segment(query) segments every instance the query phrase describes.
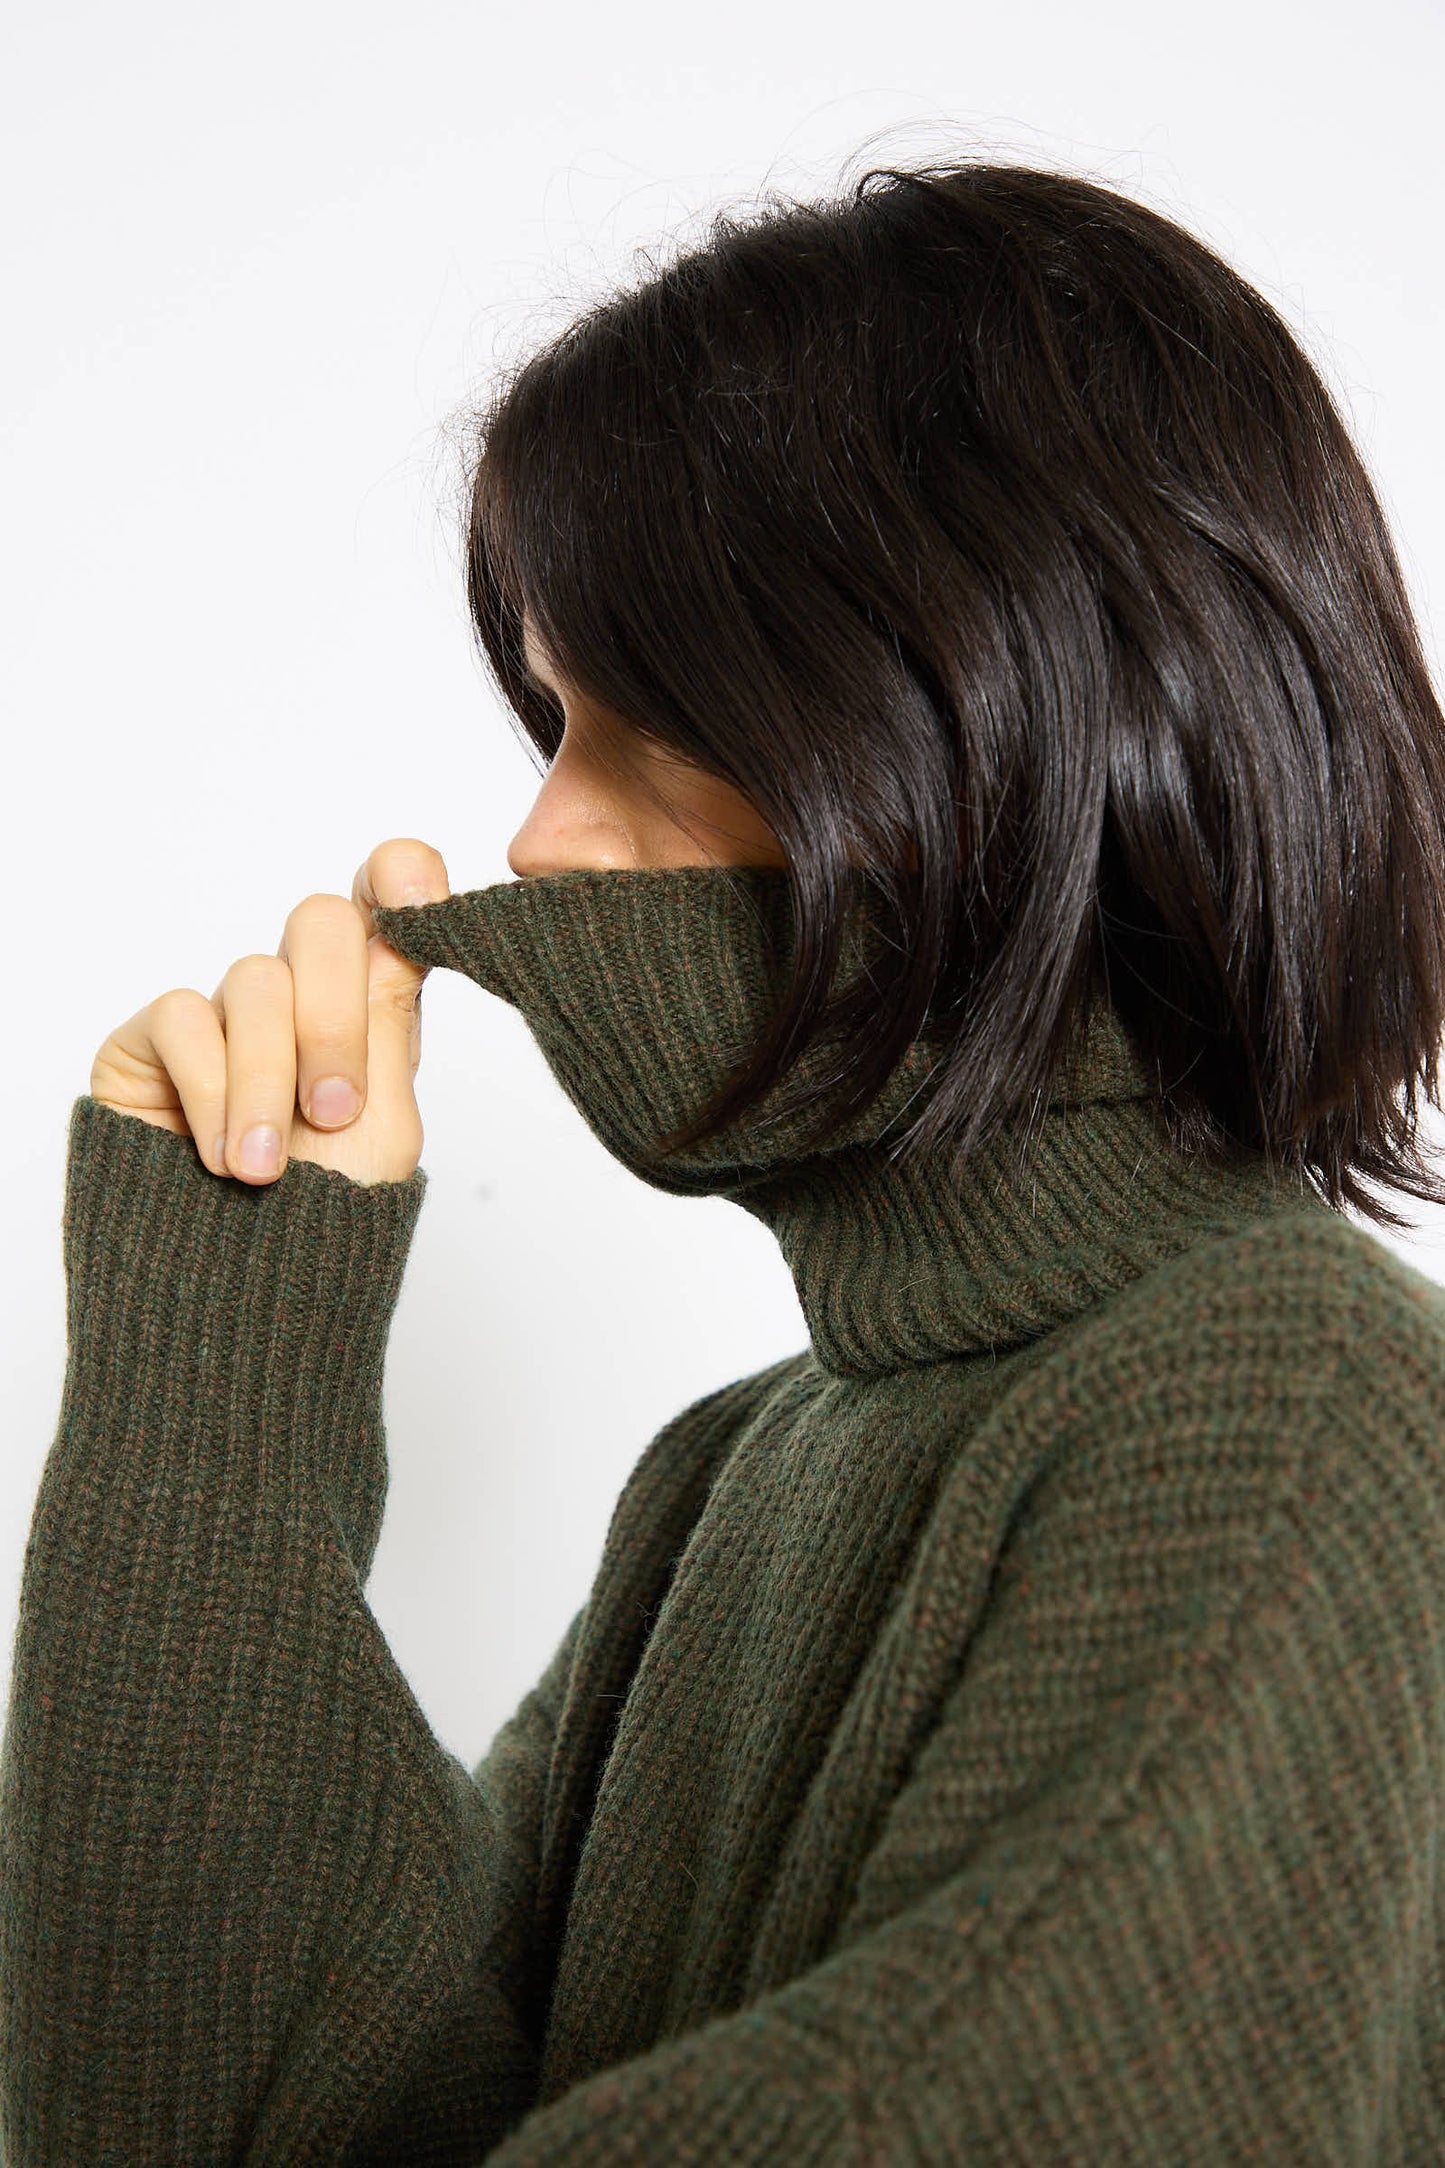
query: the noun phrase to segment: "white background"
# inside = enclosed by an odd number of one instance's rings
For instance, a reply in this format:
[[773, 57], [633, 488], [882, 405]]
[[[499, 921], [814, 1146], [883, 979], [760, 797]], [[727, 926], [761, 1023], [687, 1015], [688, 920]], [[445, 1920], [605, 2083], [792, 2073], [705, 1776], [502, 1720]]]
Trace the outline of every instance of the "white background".
[[[1445, 15], [1427, 0], [1159, 7], [1158, 0], [989, 0], [535, 7], [256, 0], [246, 6], [30, 3], [10, 11], [0, 70], [4, 341], [0, 344], [7, 887], [12, 897], [5, 1093], [0, 1619], [13, 1634], [25, 1535], [57, 1412], [64, 1357], [60, 1226], [67, 1117], [105, 1034], [166, 987], [213, 989], [235, 956], [275, 949], [289, 908], [316, 888], [342, 892], [377, 841], [409, 833], [437, 844], [458, 890], [509, 877], [504, 854], [539, 780], [487, 692], [465, 628], [454, 529], [460, 410], [498, 368], [635, 267], [634, 250], [692, 238], [712, 208], [741, 208], [762, 189], [827, 194], [864, 163], [985, 151], [1085, 170], [1183, 218], [1264, 288], [1326, 369], [1384, 494], [1439, 676], [1430, 609], [1445, 597], [1439, 146]], [[552, 1081], [519, 1016], [457, 975], [429, 978], [421, 1091], [430, 1182], [391, 1339], [385, 1388], [392, 1488], [368, 1597], [440, 1740], [470, 1764], [541, 1666], [588, 1588], [618, 1489], [654, 1430], [698, 1394], [802, 1346], [805, 1329], [773, 1238], [733, 1205], [657, 1194], [612, 1162]], [[1445, 1215], [1414, 1206], [1417, 1238], [1389, 1238], [1417, 1268], [1445, 1281]]]

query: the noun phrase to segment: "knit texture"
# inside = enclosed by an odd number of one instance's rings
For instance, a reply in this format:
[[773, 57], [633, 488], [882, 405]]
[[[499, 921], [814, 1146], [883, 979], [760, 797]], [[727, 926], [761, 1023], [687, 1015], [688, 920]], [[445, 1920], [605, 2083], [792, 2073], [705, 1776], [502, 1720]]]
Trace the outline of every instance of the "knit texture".
[[542, 2163], [1436, 2163], [1445, 2157], [1445, 1290], [1253, 1153], [1213, 1166], [1172, 1151], [1146, 1076], [1110, 1009], [1096, 1005], [1017, 1180], [1001, 1138], [954, 1180], [942, 1156], [907, 1166], [889, 1150], [939, 1054], [923, 1043], [828, 1154], [762, 1115], [664, 1168], [651, 1141], [697, 1107], [766, 1015], [789, 932], [783, 875], [683, 868], [548, 876], [377, 916], [388, 941], [417, 962], [456, 968], [521, 1010], [559, 1081], [609, 1150], [659, 1188], [730, 1196], [773, 1228], [797, 1282], [811, 1345], [694, 1402], [646, 1445], [618, 1501], [594, 1583], [542, 1677], [470, 1773], [433, 1737], [364, 1600], [387, 1487], [381, 1401], [385, 1343], [427, 1177], [366, 1187], [303, 1161], [261, 1191], [210, 1175], [188, 1141], [80, 1098], [72, 1114], [63, 1227], [70, 1344], [59, 1421], [30, 1528], [0, 1778], [0, 2126], [7, 2164]]

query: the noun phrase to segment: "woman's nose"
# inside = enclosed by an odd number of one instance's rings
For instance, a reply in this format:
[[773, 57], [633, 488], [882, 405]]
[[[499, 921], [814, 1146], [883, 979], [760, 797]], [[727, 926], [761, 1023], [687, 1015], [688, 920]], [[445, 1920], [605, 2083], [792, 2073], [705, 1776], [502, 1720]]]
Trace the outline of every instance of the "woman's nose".
[[588, 790], [559, 753], [528, 814], [507, 848], [507, 863], [519, 879], [584, 868], [600, 870], [632, 867], [636, 857], [629, 837], [594, 790]]

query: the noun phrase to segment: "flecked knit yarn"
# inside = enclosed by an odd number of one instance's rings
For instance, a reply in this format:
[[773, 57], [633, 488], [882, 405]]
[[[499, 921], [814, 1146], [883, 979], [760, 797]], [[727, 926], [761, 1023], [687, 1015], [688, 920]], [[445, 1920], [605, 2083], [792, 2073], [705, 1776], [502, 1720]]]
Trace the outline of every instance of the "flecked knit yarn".
[[795, 1278], [811, 1345], [694, 1402], [645, 1446], [618, 1502], [596, 1578], [546, 1671], [470, 1773], [433, 1737], [364, 1600], [387, 1488], [381, 1398], [386, 1338], [428, 1177], [365, 1186], [304, 1161], [262, 1190], [211, 1176], [189, 1141], [81, 1098], [72, 1113], [63, 1226], [70, 1345], [58, 1424], [31, 1524], [0, 1773], [0, 2130], [8, 2168], [47, 2164], [836, 2164], [1440, 2164], [1445, 2149], [1445, 1291], [1258, 1154], [1209, 1165], [1172, 1149], [1140, 1062], [1104, 1005], [1040, 1118], [1028, 1179], [1012, 1179], [1004, 1137], [956, 1173], [888, 1149], [937, 1058], [920, 1042], [867, 1114], [821, 1155], [769, 1111], [662, 1167], [650, 1143], [697, 1108], [765, 1015], [787, 927], [787, 881], [769, 870], [678, 869], [550, 875], [377, 916], [400, 953], [461, 971], [521, 1011], [558, 1079], [608, 1149], [659, 1188], [730, 1196], [773, 1229]]

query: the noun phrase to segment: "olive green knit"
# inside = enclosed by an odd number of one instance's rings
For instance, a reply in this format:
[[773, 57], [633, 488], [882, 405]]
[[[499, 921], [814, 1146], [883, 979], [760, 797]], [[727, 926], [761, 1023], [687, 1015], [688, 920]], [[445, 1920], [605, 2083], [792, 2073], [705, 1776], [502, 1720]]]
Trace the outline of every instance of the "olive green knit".
[[0, 2126], [8, 2165], [599, 2163], [1438, 2164], [1445, 2140], [1445, 1290], [1254, 1153], [1215, 1167], [1173, 1151], [1143, 1070], [1109, 1008], [1097, 1004], [1017, 1180], [1001, 1137], [951, 1180], [942, 1155], [909, 1165], [889, 1149], [932, 1077], [936, 1048], [919, 1043], [874, 1106], [820, 1157], [769, 1109], [663, 1170], [648, 1142], [695, 1109], [767, 1012], [789, 919], [781, 874], [684, 869], [550, 875], [378, 916], [388, 940], [415, 961], [458, 968], [523, 1012], [557, 1077], [609, 1150], [660, 1188], [728, 1195], [772, 1227], [797, 1282], [810, 1348], [697, 1400], [645, 1446], [617, 1505], [597, 1575], [549, 1667], [470, 1774], [434, 1738], [364, 1599], [386, 1493], [382, 1387], [386, 1338], [428, 1177], [368, 1187], [304, 1162], [261, 1190], [211, 1176], [187, 1141], [80, 1098], [72, 1113], [63, 1223], [70, 1356], [28, 1545], [0, 1781]]

